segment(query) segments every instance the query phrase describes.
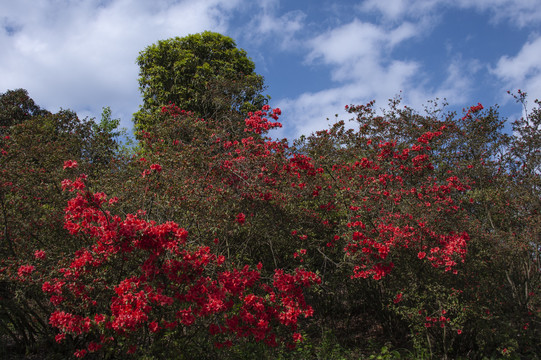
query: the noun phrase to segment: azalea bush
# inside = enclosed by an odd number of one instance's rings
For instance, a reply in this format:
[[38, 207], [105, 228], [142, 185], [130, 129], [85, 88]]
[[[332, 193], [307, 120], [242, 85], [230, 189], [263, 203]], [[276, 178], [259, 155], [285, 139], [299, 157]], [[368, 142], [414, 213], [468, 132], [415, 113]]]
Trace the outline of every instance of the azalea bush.
[[[216, 255], [239, 267], [245, 264], [259, 264], [260, 270], [271, 279], [279, 268], [297, 273], [300, 266], [321, 275], [324, 279], [323, 290], [308, 295], [315, 306], [323, 310], [330, 296], [342, 294], [348, 306], [352, 306], [347, 284], [358, 291], [362, 278], [376, 283], [394, 272], [407, 274], [433, 271], [432, 277], [456, 274], [455, 266], [463, 261], [469, 236], [460, 230], [461, 208], [456, 197], [468, 187], [449, 172], [442, 178], [436, 178], [434, 168], [429, 160], [430, 142], [442, 134], [446, 127], [442, 123], [437, 131], [420, 132], [419, 137], [408, 144], [363, 138], [360, 150], [351, 146], [329, 164], [323, 155], [314, 160], [307, 147], [290, 148], [285, 141], [275, 141], [259, 136], [278, 125], [279, 109], [264, 108], [246, 118], [245, 137], [239, 141], [229, 138], [229, 133], [217, 122], [203, 120], [170, 104], [162, 109], [161, 126], [152, 133], [142, 134], [146, 140], [141, 154], [134, 157], [125, 189], [115, 194], [126, 202], [124, 212], [149, 209], [138, 215], [147, 221], [173, 221], [186, 224], [186, 231], [197, 235], [195, 243], [213, 249]], [[342, 124], [315, 136], [310, 142], [327, 142], [342, 135]], [[378, 300], [378, 307], [392, 298], [394, 304], [401, 302], [402, 292], [389, 289]], [[434, 222], [444, 212], [447, 224]]]
[[[514, 125], [514, 133], [507, 133], [496, 108], [485, 109], [481, 104], [470, 106], [460, 115], [445, 112], [435, 103], [422, 116], [396, 99], [379, 115], [372, 104], [346, 106], [352, 121], [335, 121], [329, 128], [291, 142], [268, 137], [279, 126], [280, 109], [268, 106], [247, 115], [243, 124], [225, 119], [204, 119], [171, 103], [152, 113], [154, 125], [139, 133], [140, 145], [130, 153], [119, 153], [107, 132], [93, 135], [100, 127], [84, 127], [73, 117], [68, 127], [47, 128], [53, 141], [39, 142], [40, 127], [30, 119], [12, 127], [2, 141], [2, 251], [2, 322], [3, 334], [24, 349], [46, 341], [59, 351], [77, 357], [183, 357], [187, 358], [314, 357], [337, 353], [358, 358], [392, 348], [410, 357], [529, 356], [539, 350], [540, 283], [539, 258], [539, 139], [540, 113], [537, 109]], [[34, 151], [14, 156], [29, 144], [35, 144], [35, 154], [48, 147], [47, 165], [34, 170]], [[525, 101], [525, 94], [519, 93], [516, 100]]]

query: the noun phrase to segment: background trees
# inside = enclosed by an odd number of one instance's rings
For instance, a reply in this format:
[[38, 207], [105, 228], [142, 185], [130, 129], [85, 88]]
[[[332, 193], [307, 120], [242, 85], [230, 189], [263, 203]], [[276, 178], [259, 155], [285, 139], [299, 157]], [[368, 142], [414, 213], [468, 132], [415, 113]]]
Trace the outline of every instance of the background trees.
[[8, 90], [6, 93], [0, 94], [0, 134], [3, 134], [9, 131], [9, 127], [20, 123], [31, 118], [33, 116], [44, 115], [49, 112], [43, 109], [42, 109], [34, 103], [34, 102], [28, 95], [27, 91], [23, 89], [18, 89], [14, 90]]

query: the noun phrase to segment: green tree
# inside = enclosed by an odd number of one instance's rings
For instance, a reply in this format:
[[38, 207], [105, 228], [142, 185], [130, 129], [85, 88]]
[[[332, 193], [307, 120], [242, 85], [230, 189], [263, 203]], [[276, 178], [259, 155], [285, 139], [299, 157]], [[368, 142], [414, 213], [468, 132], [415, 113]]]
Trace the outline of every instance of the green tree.
[[120, 122], [120, 118], [112, 119], [112, 112], [109, 106], [102, 108], [101, 120], [93, 128], [94, 131], [102, 131], [109, 134], [114, 138], [118, 137], [122, 133], [118, 129]]
[[217, 33], [206, 31], [201, 33], [159, 41], [143, 50], [137, 59], [137, 63], [140, 67], [139, 85], [143, 98], [143, 103], [139, 111], [134, 114], [135, 127], [137, 131], [147, 131], [154, 125], [156, 118], [150, 115], [154, 112], [159, 111], [161, 107], [172, 103], [187, 111], [191, 111], [201, 118], [229, 121], [233, 124], [243, 120], [247, 112], [260, 109], [267, 99], [261, 94], [265, 87], [263, 77], [254, 72], [255, 66], [244, 50], [237, 48], [233, 39]]
[[14, 90], [10, 90], [0, 94], [0, 134], [8, 133], [9, 127], [23, 122], [29, 119], [33, 116], [49, 114], [49, 112], [39, 107], [29, 96], [27, 90], [23, 89], [18, 89]]

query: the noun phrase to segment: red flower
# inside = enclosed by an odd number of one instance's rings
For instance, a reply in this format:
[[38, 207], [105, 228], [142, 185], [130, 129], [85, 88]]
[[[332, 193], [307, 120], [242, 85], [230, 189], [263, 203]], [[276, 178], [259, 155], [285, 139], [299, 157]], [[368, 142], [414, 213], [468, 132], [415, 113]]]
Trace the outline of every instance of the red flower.
[[159, 330], [159, 326], [157, 322], [155, 321], [154, 321], [150, 323], [149, 326], [150, 332], [151, 330], [154, 334], [155, 333]]
[[161, 165], [157, 164], [152, 164], [150, 167], [151, 170], [155, 170], [157, 172], [161, 172], [162, 170], [162, 169]]
[[237, 216], [236, 220], [239, 224], [243, 225], [245, 222], [245, 214], [243, 213], [239, 213]]
[[34, 257], [37, 259], [44, 259], [46, 256], [46, 254], [44, 250], [36, 250], [34, 253]]
[[31, 274], [35, 268], [34, 266], [30, 265], [23, 265], [19, 267], [18, 272], [19, 277], [25, 277]]
[[77, 350], [74, 354], [74, 356], [78, 358], [82, 358], [86, 355], [87, 351], [84, 349], [79, 349], [81, 350]]
[[418, 258], [421, 259], [425, 258], [426, 254], [425, 252], [419, 252], [418, 254]]
[[142, 173], [142, 177], [144, 178], [145, 176], [149, 175], [151, 171], [149, 169], [145, 169]]
[[95, 322], [98, 324], [100, 324], [100, 323], [105, 321], [105, 316], [102, 314], [96, 314], [94, 317]]
[[70, 160], [68, 160], [64, 162], [63, 170], [64, 168], [64, 170], [68, 168], [76, 168], [78, 167], [78, 163], [76, 161]]
[[96, 342], [90, 342], [88, 346], [88, 348], [89, 352], [93, 352], [97, 351], [102, 348], [103, 345], [95, 343]]

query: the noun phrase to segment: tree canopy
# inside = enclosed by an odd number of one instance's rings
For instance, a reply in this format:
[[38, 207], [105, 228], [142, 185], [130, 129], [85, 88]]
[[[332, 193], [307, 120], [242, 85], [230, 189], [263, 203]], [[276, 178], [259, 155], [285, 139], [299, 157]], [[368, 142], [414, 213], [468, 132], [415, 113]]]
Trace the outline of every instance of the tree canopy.
[[255, 66], [244, 50], [237, 48], [234, 40], [229, 37], [213, 32], [206, 31], [201, 33], [159, 41], [140, 52], [136, 62], [140, 66], [139, 82], [143, 103], [139, 111], [134, 114], [135, 129], [149, 131], [155, 119], [149, 115], [166, 105], [174, 104], [187, 111], [191, 111], [200, 117], [217, 119], [221, 116], [235, 114], [239, 115], [237, 122], [244, 119], [246, 112], [260, 109], [266, 100], [262, 93], [264, 89], [264, 81], [262, 76], [255, 73]]
[[29, 97], [28, 92], [24, 89], [17, 89], [15, 90], [9, 90], [4, 93], [0, 94], [0, 134], [7, 132], [9, 127], [29, 119], [33, 116], [48, 114], [48, 111], [42, 109]]

